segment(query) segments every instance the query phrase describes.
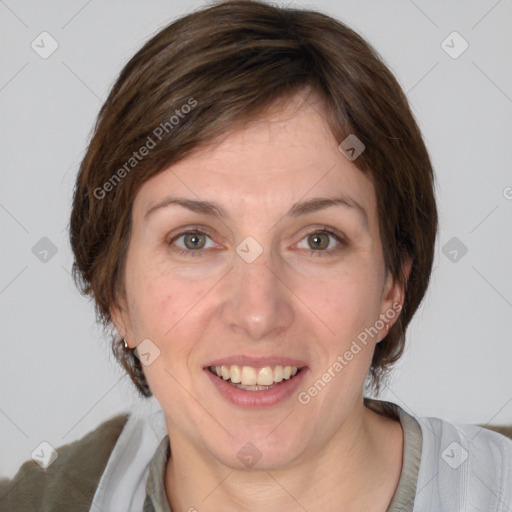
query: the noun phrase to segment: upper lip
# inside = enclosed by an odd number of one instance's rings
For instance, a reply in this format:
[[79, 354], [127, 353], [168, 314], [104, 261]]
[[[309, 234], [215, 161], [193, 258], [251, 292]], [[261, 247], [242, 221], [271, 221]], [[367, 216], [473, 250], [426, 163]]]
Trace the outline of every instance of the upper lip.
[[275, 356], [259, 357], [243, 355], [233, 355], [215, 359], [207, 364], [205, 368], [212, 366], [220, 366], [224, 365], [228, 366], [232, 365], [247, 366], [258, 368], [263, 368], [263, 367], [280, 365], [287, 366], [294, 366], [298, 368], [302, 368], [306, 366], [305, 362], [300, 360], [284, 356]]

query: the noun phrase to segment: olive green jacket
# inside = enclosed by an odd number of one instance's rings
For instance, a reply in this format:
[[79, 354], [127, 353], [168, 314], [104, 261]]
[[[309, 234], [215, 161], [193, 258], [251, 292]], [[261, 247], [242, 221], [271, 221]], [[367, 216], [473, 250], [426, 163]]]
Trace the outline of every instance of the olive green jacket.
[[12, 480], [4, 479], [0, 481], [0, 512], [89, 512], [100, 479], [119, 436], [128, 418], [129, 414], [121, 414], [103, 423], [93, 431], [76, 441], [58, 449], [58, 457], [47, 469], [43, 469], [39, 464], [32, 460], [25, 462]]

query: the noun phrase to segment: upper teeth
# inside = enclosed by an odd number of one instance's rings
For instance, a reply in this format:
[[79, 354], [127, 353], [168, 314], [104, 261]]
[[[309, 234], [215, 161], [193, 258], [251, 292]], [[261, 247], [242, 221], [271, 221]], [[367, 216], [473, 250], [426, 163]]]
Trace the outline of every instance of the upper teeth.
[[284, 379], [289, 379], [298, 372], [298, 368], [294, 366], [286, 366], [278, 365], [274, 367], [269, 366], [261, 368], [256, 368], [248, 366], [230, 365], [231, 366], [224, 365], [220, 366], [210, 367], [212, 371], [225, 380], [230, 379], [232, 383], [240, 383], [247, 386], [256, 385], [269, 385], [280, 382]]

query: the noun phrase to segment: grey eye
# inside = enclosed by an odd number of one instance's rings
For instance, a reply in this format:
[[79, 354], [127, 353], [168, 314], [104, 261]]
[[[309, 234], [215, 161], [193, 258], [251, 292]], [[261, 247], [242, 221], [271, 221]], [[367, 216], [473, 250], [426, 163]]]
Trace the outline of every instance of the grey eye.
[[[204, 233], [198, 232], [188, 232], [182, 234], [175, 239], [176, 245], [182, 249], [196, 250], [205, 248], [208, 240], [210, 237]], [[183, 240], [183, 241], [179, 243], [177, 242]], [[208, 246], [211, 247], [212, 245]]]
[[326, 233], [315, 233], [308, 235], [307, 240], [308, 238], [308, 243], [312, 249], [326, 249], [329, 245], [329, 235]]
[[[340, 238], [334, 233], [326, 230], [309, 233], [299, 242], [298, 247], [302, 249], [311, 250], [319, 252], [330, 252], [325, 249], [334, 249], [336, 245], [342, 242]], [[307, 246], [303, 245], [305, 242]]]
[[185, 246], [189, 249], [198, 249], [203, 248], [206, 242], [205, 239], [205, 235], [196, 233], [192, 233], [194, 234], [188, 234], [184, 235], [184, 242]]

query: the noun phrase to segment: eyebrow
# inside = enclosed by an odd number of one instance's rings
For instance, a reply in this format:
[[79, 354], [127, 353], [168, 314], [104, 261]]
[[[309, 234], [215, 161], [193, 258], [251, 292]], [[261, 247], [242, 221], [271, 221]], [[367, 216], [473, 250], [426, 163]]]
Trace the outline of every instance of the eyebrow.
[[[346, 196], [339, 196], [330, 198], [319, 197], [297, 202], [291, 208], [285, 215], [291, 217], [298, 217], [325, 209], [330, 207], [341, 206], [352, 209], [358, 213], [362, 219], [365, 226], [369, 231], [369, 218], [367, 213], [363, 206], [353, 199]], [[149, 216], [159, 209], [174, 205], [178, 205], [194, 212], [211, 216], [224, 220], [228, 216], [221, 206], [213, 202], [176, 197], [166, 197], [149, 208], [144, 215], [144, 221], [147, 221]]]

